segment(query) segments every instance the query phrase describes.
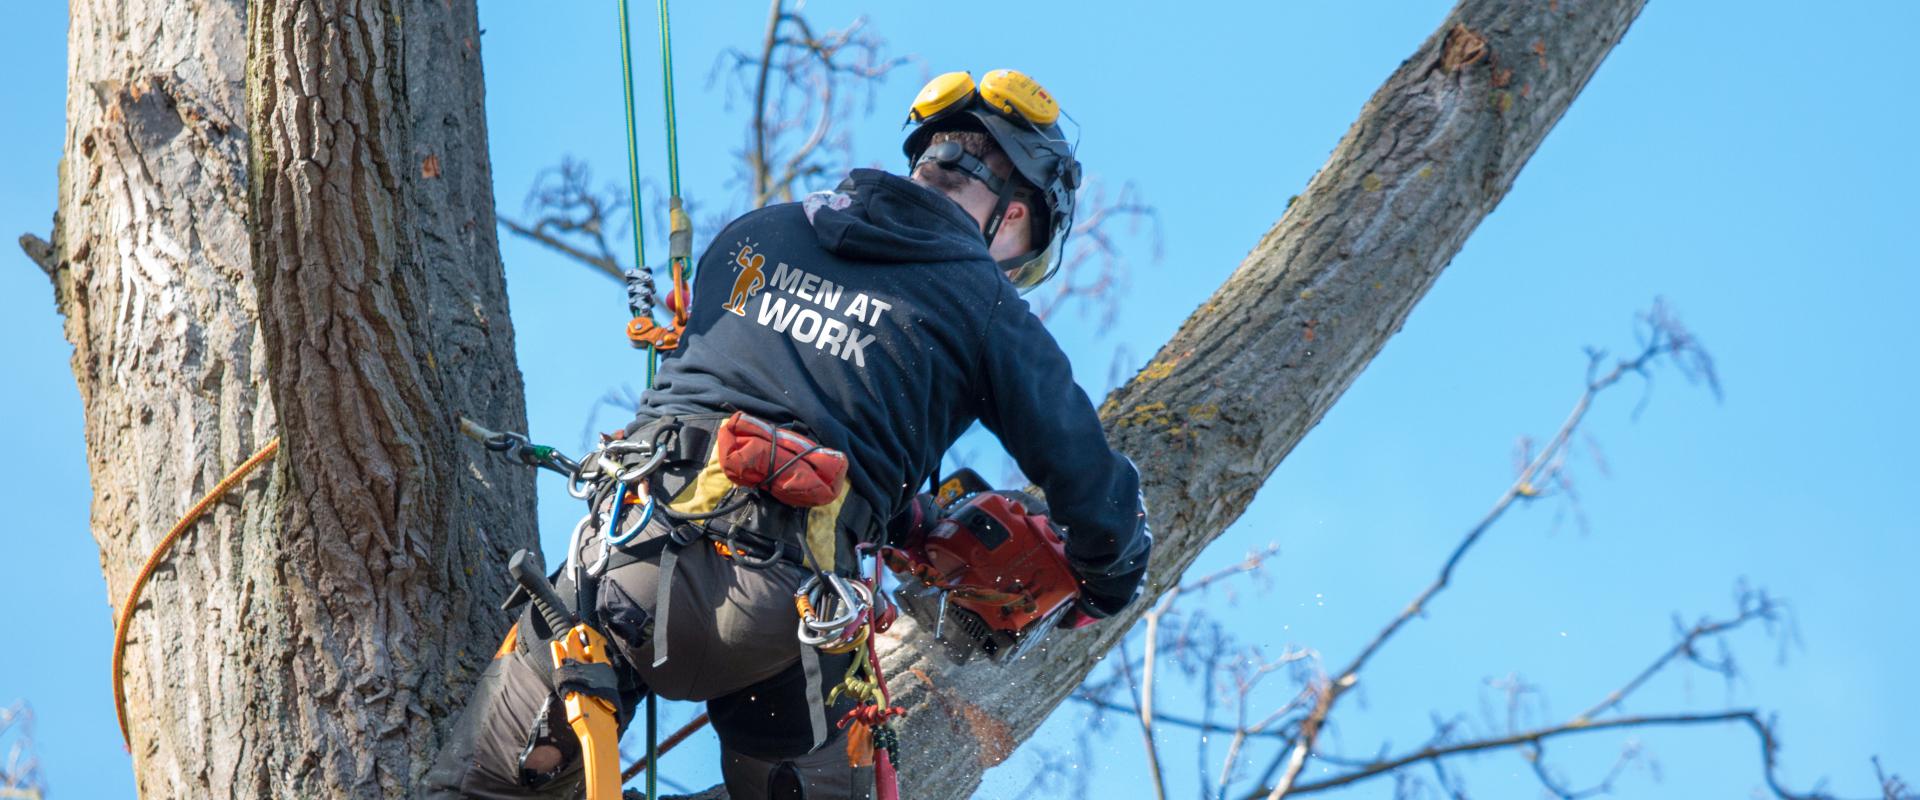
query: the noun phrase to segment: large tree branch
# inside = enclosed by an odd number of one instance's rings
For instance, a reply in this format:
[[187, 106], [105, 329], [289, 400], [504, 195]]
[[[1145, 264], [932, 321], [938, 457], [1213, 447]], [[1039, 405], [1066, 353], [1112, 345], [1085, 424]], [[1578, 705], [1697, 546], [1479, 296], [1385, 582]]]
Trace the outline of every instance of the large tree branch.
[[[1373, 96], [1319, 174], [1231, 277], [1136, 377], [1109, 398], [1102, 411], [1115, 446], [1138, 461], [1158, 541], [1150, 579], [1155, 594], [1172, 584], [1203, 548], [1235, 520], [1277, 464], [1319, 419], [1393, 334], [1482, 218], [1496, 206], [1525, 163], [1639, 12], [1643, 0], [1555, 4], [1496, 0], [1465, 0]], [[905, 795], [920, 798], [956, 798], [970, 795], [984, 770], [1005, 758], [1075, 688], [1147, 605], [1141, 602], [1122, 618], [1058, 639], [1021, 663], [998, 668], [955, 669], [908, 623], [883, 639], [887, 672], [895, 678], [895, 699], [910, 710], [903, 732]]]

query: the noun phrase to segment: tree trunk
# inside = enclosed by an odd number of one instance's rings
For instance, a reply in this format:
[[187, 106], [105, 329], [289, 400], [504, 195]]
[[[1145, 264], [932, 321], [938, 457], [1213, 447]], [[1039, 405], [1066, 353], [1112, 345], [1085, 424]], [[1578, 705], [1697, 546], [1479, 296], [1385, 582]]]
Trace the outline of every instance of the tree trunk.
[[[1235, 272], [1140, 373], [1110, 396], [1101, 410], [1113, 443], [1138, 462], [1156, 539], [1148, 599], [1172, 585], [1202, 549], [1236, 519], [1284, 456], [1326, 412], [1392, 335], [1479, 222], [1498, 204], [1522, 167], [1638, 14], [1645, 0], [1462, 0], [1436, 32], [1379, 88], [1317, 176]], [[915, 798], [962, 798], [973, 793], [983, 771], [1008, 756], [1086, 676], [1149, 603], [1137, 602], [1126, 616], [1049, 642], [1042, 651], [1007, 667], [953, 667], [906, 621], [883, 641], [883, 661], [898, 703], [910, 709], [902, 736], [902, 795]]]
[[455, 433], [459, 414], [502, 428], [523, 428], [525, 415], [495, 236], [474, 2], [176, 0], [164, 3], [71, 2], [68, 139], [49, 265], [85, 410], [94, 533], [115, 606], [153, 545], [193, 500], [275, 433], [284, 445], [272, 468], [245, 482], [183, 540], [145, 591], [129, 637], [127, 699], [137, 785], [144, 796], [404, 796], [411, 788], [505, 623], [493, 606], [505, 592], [504, 555], [534, 542], [531, 474], [493, 459]]

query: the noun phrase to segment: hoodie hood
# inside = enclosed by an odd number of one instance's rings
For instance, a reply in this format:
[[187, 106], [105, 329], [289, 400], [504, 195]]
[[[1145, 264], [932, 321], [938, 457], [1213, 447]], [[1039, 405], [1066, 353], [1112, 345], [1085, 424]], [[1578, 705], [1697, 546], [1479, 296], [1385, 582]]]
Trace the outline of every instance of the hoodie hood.
[[801, 204], [822, 248], [849, 260], [892, 263], [911, 262], [919, 263], [992, 260], [978, 224], [959, 205], [942, 194], [904, 178], [873, 169], [855, 169], [835, 191], [812, 193]]

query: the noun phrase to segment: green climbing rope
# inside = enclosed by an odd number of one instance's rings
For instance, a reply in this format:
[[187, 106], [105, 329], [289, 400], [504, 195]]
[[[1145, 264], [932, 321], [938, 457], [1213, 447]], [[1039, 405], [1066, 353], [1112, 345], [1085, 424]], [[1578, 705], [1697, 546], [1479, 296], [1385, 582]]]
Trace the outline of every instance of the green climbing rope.
[[[640, 195], [640, 183], [638, 161], [637, 128], [634, 105], [634, 86], [631, 53], [630, 30], [627, 0], [617, 0], [619, 23], [620, 48], [626, 133], [631, 221], [634, 249], [634, 270], [646, 270], [643, 217]], [[647, 350], [646, 384], [652, 386], [658, 362], [658, 350], [650, 346]]]
[[691, 259], [692, 239], [691, 223], [683, 207], [678, 159], [677, 119], [673, 71], [668, 0], [660, 0], [661, 43], [669, 187], [669, 213], [670, 225], [669, 256], [674, 269], [675, 291], [691, 286], [695, 278]]
[[645, 270], [644, 244], [637, 147], [637, 130], [634, 108], [633, 73], [631, 63], [627, 0], [619, 0], [618, 5], [625, 112], [627, 155], [635, 262], [635, 269]]
[[660, 0], [659, 11], [661, 30], [663, 69], [665, 88], [664, 92], [669, 174], [669, 189], [672, 196], [677, 198], [680, 193], [680, 185], [677, 154], [677, 121], [675, 109], [673, 70], [672, 62], [668, 0]]

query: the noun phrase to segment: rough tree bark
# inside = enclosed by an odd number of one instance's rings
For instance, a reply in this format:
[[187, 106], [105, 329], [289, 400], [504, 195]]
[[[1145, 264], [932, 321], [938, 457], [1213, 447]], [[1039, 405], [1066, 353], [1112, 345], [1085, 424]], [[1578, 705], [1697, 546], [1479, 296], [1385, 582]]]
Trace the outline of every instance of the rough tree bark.
[[183, 0], [139, 3], [75, 0], [70, 5], [68, 135], [53, 242], [22, 241], [52, 277], [84, 406], [94, 528], [112, 604], [118, 605], [148, 551], [191, 501], [274, 434], [283, 436], [282, 454], [190, 533], [146, 590], [130, 636], [128, 701], [136, 781], [144, 797], [405, 796], [505, 624], [492, 605], [505, 593], [504, 554], [533, 542], [531, 474], [489, 458], [455, 433], [458, 414], [521, 429], [525, 414], [495, 235], [474, 2]]
[[[1199, 552], [1237, 518], [1279, 462], [1320, 418], [1394, 333], [1476, 226], [1499, 202], [1528, 159], [1642, 9], [1644, 0], [1462, 0], [1432, 36], [1386, 80], [1315, 178], [1227, 281], [1133, 379], [1110, 396], [1101, 410], [1113, 442], [1138, 462], [1157, 540], [1148, 599], [1175, 583]], [[1080, 682], [1150, 603], [1140, 602], [1126, 616], [1056, 640], [1023, 662], [1001, 669], [953, 668], [908, 624], [883, 639], [883, 660], [898, 702], [910, 710], [903, 731], [903, 796], [958, 799], [972, 794], [984, 770], [1006, 758]]]

